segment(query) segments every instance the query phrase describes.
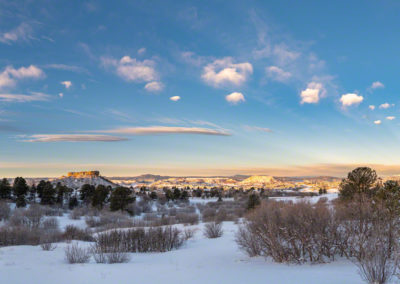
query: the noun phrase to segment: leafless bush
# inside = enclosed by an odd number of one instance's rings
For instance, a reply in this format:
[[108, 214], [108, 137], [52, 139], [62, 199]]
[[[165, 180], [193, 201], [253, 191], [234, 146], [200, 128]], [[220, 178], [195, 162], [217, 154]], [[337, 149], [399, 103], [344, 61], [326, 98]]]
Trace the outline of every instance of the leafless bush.
[[207, 238], [218, 238], [222, 236], [223, 234], [222, 223], [214, 222], [213, 222], [205, 225], [204, 234]]
[[261, 241], [259, 240], [257, 235], [253, 234], [246, 229], [246, 227], [240, 226], [236, 235], [236, 241], [240, 248], [246, 252], [250, 257], [258, 256], [261, 255], [261, 246], [260, 248]]
[[69, 218], [73, 220], [80, 220], [81, 217], [87, 215], [89, 211], [89, 209], [85, 207], [76, 207], [78, 208], [74, 208], [69, 215]]
[[107, 254], [106, 253], [107, 263], [111, 264], [116, 263], [124, 263], [129, 262], [130, 258], [129, 254], [128, 254], [125, 252], [118, 251], [114, 251]]
[[43, 243], [39, 246], [41, 246], [42, 250], [47, 251], [52, 251], [58, 246], [50, 242], [45, 242], [47, 243]]
[[198, 229], [194, 229], [186, 228], [183, 233], [184, 233], [184, 239], [187, 240], [188, 240], [194, 237], [194, 235], [197, 230]]
[[106, 254], [98, 244], [99, 243], [96, 243], [90, 247], [90, 250], [93, 257], [97, 264], [98, 263], [107, 263]]
[[216, 214], [217, 214], [217, 210], [214, 208], [206, 208], [202, 213], [202, 217], [204, 222], [207, 222], [215, 220]]
[[0, 247], [4, 246], [23, 245], [36, 245], [40, 244], [41, 235], [41, 231], [37, 229], [31, 229], [25, 226], [9, 226], [5, 227], [0, 227]]
[[63, 216], [64, 211], [63, 210], [62, 208], [46, 206], [41, 206], [43, 214], [46, 216]]
[[91, 227], [100, 227], [104, 229], [121, 228], [130, 227], [134, 226], [132, 221], [126, 214], [119, 212], [111, 212], [105, 211], [98, 215], [100, 216], [91, 216], [85, 217], [85, 221], [88, 226]]
[[10, 218], [11, 211], [9, 206], [7, 202], [1, 201], [0, 202], [0, 221], [3, 220], [8, 220], [9, 216]]
[[336, 243], [337, 239], [338, 225], [334, 217], [334, 213], [324, 204], [320, 204], [312, 205], [307, 203], [301, 202], [295, 204], [271, 201], [265, 202], [248, 216], [248, 220], [241, 228], [237, 237], [238, 245], [250, 255], [259, 255], [267, 257], [271, 257], [277, 262], [289, 262], [300, 263], [308, 261], [313, 262], [324, 262], [328, 260], [333, 260], [337, 250]]
[[52, 217], [44, 220], [41, 225], [41, 228], [46, 231], [58, 231], [59, 227], [59, 223], [57, 219], [53, 217]]
[[122, 230], [115, 230], [98, 234], [96, 238], [96, 244], [104, 253], [115, 252], [164, 252], [176, 249], [182, 246], [185, 240], [180, 230], [170, 227], [164, 227], [166, 228], [159, 227], [155, 228], [151, 227], [147, 229], [140, 228], [136, 229]]
[[198, 223], [199, 219], [198, 215], [195, 213], [178, 213], [176, 216], [177, 222], [180, 223], [194, 225]]
[[68, 245], [65, 249], [65, 255], [66, 259], [70, 264], [81, 263], [86, 263], [89, 261], [90, 257], [90, 253], [89, 249], [80, 247], [77, 243], [75, 243]]
[[81, 229], [73, 225], [67, 225], [63, 234], [62, 233], [62, 238], [69, 241], [73, 240], [92, 241], [94, 240], [89, 230], [87, 230]]
[[42, 221], [44, 215], [44, 211], [40, 205], [36, 204], [33, 204], [24, 212], [23, 216], [25, 217], [25, 220], [26, 224], [32, 228], [37, 228], [41, 225], [41, 221]]

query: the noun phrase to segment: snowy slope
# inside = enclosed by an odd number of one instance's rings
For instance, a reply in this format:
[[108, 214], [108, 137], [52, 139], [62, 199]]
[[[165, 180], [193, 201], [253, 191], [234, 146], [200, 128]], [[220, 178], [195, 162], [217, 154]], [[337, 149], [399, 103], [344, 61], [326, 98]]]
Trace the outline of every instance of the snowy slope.
[[[92, 260], [87, 264], [81, 264], [69, 265], [64, 259], [64, 248], [66, 244], [59, 244], [55, 251], [42, 251], [39, 246], [21, 246], [0, 248], [0, 283], [12, 283], [16, 284], [35, 283], [50, 284], [57, 283], [62, 284], [119, 283], [196, 283], [200, 284], [209, 283], [271, 283], [275, 284], [284, 283], [308, 284], [317, 283], [327, 284], [332, 283], [362, 283], [354, 265], [345, 260], [323, 265], [289, 265], [272, 263], [261, 258], [249, 258], [239, 250], [233, 238], [238, 226], [228, 221], [224, 225], [224, 236], [218, 239], [205, 239], [201, 232], [203, 225], [193, 226], [200, 228], [194, 239], [189, 241], [184, 247], [178, 250], [165, 253], [131, 254], [131, 259], [129, 263], [121, 264], [97, 264]], [[80, 242], [85, 246], [89, 243]]]

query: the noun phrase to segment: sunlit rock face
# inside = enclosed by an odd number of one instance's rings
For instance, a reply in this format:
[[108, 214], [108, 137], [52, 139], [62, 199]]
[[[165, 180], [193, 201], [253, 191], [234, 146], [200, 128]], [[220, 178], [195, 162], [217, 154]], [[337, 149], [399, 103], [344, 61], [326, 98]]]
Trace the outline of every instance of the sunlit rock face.
[[82, 178], [90, 178], [99, 177], [100, 175], [99, 171], [83, 171], [81, 172], [69, 172], [67, 173], [67, 177]]

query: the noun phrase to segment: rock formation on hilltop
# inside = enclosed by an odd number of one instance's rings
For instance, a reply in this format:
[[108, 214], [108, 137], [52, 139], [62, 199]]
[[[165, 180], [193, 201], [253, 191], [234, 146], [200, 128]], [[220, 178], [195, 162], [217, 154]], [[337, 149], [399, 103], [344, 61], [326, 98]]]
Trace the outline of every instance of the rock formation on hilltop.
[[270, 184], [276, 182], [276, 181], [273, 176], [252, 176], [240, 182], [241, 184], [246, 185], [259, 185]]
[[64, 185], [74, 189], [79, 189], [82, 185], [86, 184], [95, 185], [95, 186], [99, 185], [103, 185], [107, 186], [116, 187], [116, 184], [105, 178], [101, 176], [99, 171], [83, 171], [81, 172], [71, 172], [67, 173], [67, 176], [63, 176], [60, 178], [52, 180], [52, 184], [57, 184], [59, 182]]

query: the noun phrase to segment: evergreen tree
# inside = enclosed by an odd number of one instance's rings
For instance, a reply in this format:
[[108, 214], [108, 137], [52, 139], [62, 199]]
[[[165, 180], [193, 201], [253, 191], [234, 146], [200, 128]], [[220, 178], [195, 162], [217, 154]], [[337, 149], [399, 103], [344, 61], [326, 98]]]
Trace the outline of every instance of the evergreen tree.
[[259, 205], [260, 205], [261, 201], [260, 203], [260, 198], [257, 194], [254, 193], [250, 194], [250, 195], [248, 199], [247, 208], [249, 210], [253, 209]]
[[156, 192], [154, 191], [153, 190], [150, 194], [150, 198], [154, 200], [156, 200], [158, 197]]
[[107, 187], [103, 185], [98, 185], [95, 190], [94, 193], [92, 200], [92, 206], [95, 207], [102, 209], [108, 197], [110, 190], [111, 190], [110, 187]]
[[36, 189], [39, 199], [40, 198], [42, 197], [43, 188], [46, 186], [46, 182], [45, 180], [41, 180], [37, 186]]
[[39, 202], [43, 205], [51, 205], [55, 204], [56, 200], [56, 191], [51, 182], [47, 181], [45, 185], [42, 190], [41, 198], [41, 202]]
[[339, 187], [339, 195], [340, 199], [345, 200], [352, 200], [355, 196], [359, 196], [364, 195], [371, 196], [375, 194], [378, 188], [377, 183], [378, 179], [376, 171], [368, 167], [359, 167], [348, 173], [348, 177], [342, 181]]
[[78, 206], [79, 202], [78, 203], [78, 199], [76, 195], [72, 196], [69, 200], [68, 204], [68, 208], [71, 210]]
[[26, 205], [26, 195], [28, 192], [29, 188], [27, 184], [25, 179], [21, 177], [16, 177], [14, 180], [13, 187], [12, 189], [14, 197], [16, 198], [16, 206], [19, 207], [25, 207]]
[[113, 211], [123, 210], [126, 209], [127, 205], [128, 205], [136, 200], [133, 196], [132, 198], [132, 193], [130, 189], [125, 187], [118, 187], [112, 191], [110, 198], [110, 210]]
[[81, 187], [80, 192], [80, 200], [87, 204], [91, 203], [92, 199], [94, 195], [95, 189], [95, 185], [85, 184]]
[[7, 199], [11, 198], [11, 191], [12, 189], [10, 184], [6, 178], [3, 178], [0, 182], [0, 199]]
[[188, 192], [185, 190], [183, 190], [180, 197], [182, 200], [188, 200], [189, 196]]
[[175, 188], [173, 192], [173, 199], [175, 200], [179, 199], [181, 195], [181, 191], [177, 188]]
[[168, 202], [169, 201], [173, 199], [173, 194], [171, 190], [169, 189], [168, 188], [165, 192], [165, 196]]
[[34, 184], [30, 187], [29, 192], [28, 198], [29, 202], [35, 203], [36, 201], [36, 194], [37, 190], [35, 185]]

